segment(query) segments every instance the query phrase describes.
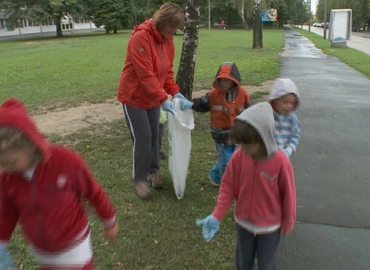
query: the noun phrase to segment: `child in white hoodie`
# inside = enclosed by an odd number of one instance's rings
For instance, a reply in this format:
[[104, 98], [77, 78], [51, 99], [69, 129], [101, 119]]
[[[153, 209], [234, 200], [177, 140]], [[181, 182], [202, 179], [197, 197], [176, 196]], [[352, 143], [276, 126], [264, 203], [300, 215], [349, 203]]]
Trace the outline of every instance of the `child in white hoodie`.
[[277, 78], [271, 90], [269, 101], [274, 111], [275, 129], [275, 137], [278, 147], [289, 157], [295, 152], [299, 142], [300, 136], [300, 126], [298, 118], [295, 112], [300, 103], [299, 93], [296, 85], [291, 79], [285, 78]]

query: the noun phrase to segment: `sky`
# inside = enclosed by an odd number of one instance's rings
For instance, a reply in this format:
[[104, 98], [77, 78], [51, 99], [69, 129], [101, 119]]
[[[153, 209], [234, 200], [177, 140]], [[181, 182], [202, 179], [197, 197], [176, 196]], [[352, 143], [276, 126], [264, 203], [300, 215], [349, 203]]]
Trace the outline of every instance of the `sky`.
[[311, 0], [311, 11], [314, 15], [316, 12], [316, 8], [318, 0]]

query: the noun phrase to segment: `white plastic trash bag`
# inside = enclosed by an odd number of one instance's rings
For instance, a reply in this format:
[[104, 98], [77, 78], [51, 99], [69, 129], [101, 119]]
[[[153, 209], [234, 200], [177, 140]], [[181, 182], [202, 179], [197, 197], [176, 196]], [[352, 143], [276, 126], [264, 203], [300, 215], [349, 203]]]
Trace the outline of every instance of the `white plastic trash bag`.
[[194, 128], [194, 118], [192, 110], [188, 110], [184, 111], [180, 110], [181, 100], [178, 98], [174, 98], [172, 101], [177, 113], [173, 116], [170, 112], [168, 115], [169, 117], [168, 128], [169, 152], [168, 167], [170, 172], [174, 187], [177, 198], [180, 199], [183, 197], [185, 190], [189, 164], [191, 147], [191, 132]]

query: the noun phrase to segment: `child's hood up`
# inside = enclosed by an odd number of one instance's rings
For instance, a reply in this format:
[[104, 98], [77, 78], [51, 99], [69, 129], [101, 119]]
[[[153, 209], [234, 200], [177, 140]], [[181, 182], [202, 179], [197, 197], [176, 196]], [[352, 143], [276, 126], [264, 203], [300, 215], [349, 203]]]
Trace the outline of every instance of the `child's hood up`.
[[274, 135], [275, 123], [273, 115], [273, 111], [271, 105], [267, 102], [262, 102], [257, 104], [250, 107], [242, 112], [236, 119], [246, 122], [253, 126], [258, 132], [262, 138], [266, 148], [268, 157], [272, 156], [276, 152], [278, 148], [275, 139]]
[[297, 104], [294, 110], [296, 110], [298, 107], [300, 103], [300, 98], [298, 89], [296, 85], [291, 79], [287, 78], [280, 78], [276, 79], [273, 85], [269, 96], [269, 100], [270, 102], [288, 94], [293, 94], [296, 96], [297, 100]]
[[49, 144], [39, 130], [34, 122], [28, 114], [24, 105], [18, 100], [14, 98], [11, 98], [4, 102], [0, 107], [0, 126], [10, 126], [19, 130], [23, 132], [38, 148], [41, 152], [45, 161], [49, 155]]
[[241, 77], [238, 69], [235, 63], [231, 62], [225, 62], [221, 64], [216, 74], [215, 79], [213, 83], [213, 87], [216, 88], [218, 88], [218, 79], [223, 78], [229, 79], [230, 80], [234, 82], [237, 86], [236, 90], [238, 88], [239, 88], [241, 81]]

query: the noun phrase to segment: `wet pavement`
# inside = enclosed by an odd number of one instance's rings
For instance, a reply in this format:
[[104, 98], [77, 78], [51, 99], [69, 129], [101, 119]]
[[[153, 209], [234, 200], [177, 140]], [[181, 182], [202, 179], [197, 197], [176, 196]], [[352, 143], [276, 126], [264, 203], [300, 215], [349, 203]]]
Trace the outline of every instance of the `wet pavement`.
[[294, 30], [288, 28], [285, 33], [285, 49], [281, 56], [282, 65], [279, 76], [291, 78], [297, 85], [301, 94], [301, 106], [297, 112], [302, 127], [300, 144], [297, 152], [292, 158], [296, 176], [298, 222], [292, 235], [283, 240], [279, 256], [279, 269], [288, 270], [309, 270], [370, 269], [370, 124], [370, 79], [335, 58], [324, 54], [307, 39]]

